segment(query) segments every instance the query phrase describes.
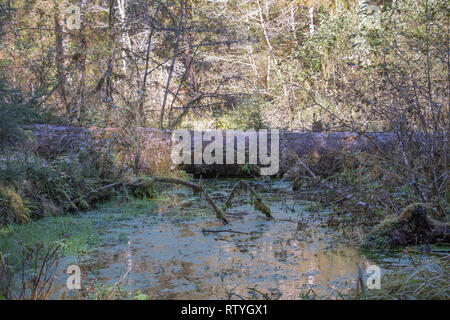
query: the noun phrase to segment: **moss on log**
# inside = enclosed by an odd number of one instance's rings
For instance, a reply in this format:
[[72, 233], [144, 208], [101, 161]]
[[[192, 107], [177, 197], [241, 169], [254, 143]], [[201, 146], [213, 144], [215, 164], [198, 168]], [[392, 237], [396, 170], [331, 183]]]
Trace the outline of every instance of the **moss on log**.
[[390, 215], [372, 229], [364, 241], [363, 247], [368, 249], [372, 247], [385, 248], [411, 245], [428, 244], [439, 242], [450, 243], [450, 227], [449, 223], [440, 222], [432, 218], [432, 209], [422, 203], [415, 203], [405, 208], [400, 216], [396, 216]]
[[254, 209], [266, 215], [267, 219], [273, 219], [270, 208], [250, 185], [247, 181], [239, 180], [232, 189], [225, 203], [225, 208], [231, 208], [234, 197], [242, 190], [250, 192]]

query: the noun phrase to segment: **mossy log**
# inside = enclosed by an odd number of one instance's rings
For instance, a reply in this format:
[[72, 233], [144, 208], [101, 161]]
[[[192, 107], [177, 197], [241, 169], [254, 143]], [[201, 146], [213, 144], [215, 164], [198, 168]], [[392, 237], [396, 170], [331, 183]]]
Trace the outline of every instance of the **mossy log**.
[[[156, 183], [154, 182], [173, 184], [185, 186], [190, 188], [196, 192], [203, 195], [206, 200], [212, 207], [216, 214], [216, 217], [226, 224], [229, 222], [225, 211], [219, 206], [215, 202], [209, 194], [204, 188], [201, 183], [196, 184], [185, 180], [175, 178], [153, 177], [149, 177], [147, 178], [141, 178], [127, 182], [127, 185], [140, 186], [145, 186]], [[247, 181], [241, 181], [243, 180], [237, 182], [230, 193], [229, 197], [224, 205], [225, 209], [230, 208], [234, 197], [238, 192], [238, 191], [243, 189], [249, 191], [253, 199], [253, 205], [255, 209], [265, 214], [268, 219], [272, 219], [271, 210], [269, 207], [249, 184]]]
[[364, 241], [363, 247], [369, 248], [372, 247], [395, 247], [411, 245], [430, 244], [439, 242], [450, 243], [450, 224], [439, 221], [432, 218], [433, 214], [431, 208], [424, 204], [420, 203], [415, 203], [405, 208], [400, 216], [389, 216], [372, 229]]
[[233, 199], [241, 190], [245, 190], [250, 192], [253, 202], [253, 206], [255, 210], [257, 210], [266, 215], [267, 219], [273, 219], [270, 208], [262, 199], [250, 185], [247, 181], [241, 180], [235, 184], [231, 191], [227, 200], [225, 203], [225, 208], [231, 208]]

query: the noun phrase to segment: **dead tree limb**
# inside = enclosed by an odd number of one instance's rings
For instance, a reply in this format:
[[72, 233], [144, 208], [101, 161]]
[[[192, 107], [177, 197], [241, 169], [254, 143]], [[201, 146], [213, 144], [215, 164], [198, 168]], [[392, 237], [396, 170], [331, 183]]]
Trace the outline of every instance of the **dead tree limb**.
[[273, 218], [271, 214], [271, 210], [269, 206], [264, 203], [262, 199], [250, 185], [247, 181], [239, 180], [232, 189], [226, 202], [225, 205], [226, 208], [230, 208], [232, 205], [232, 201], [235, 196], [240, 190], [244, 190], [249, 191], [253, 199], [253, 206], [255, 210], [257, 210], [266, 215], [267, 219], [272, 220]]
[[[180, 179], [175, 178], [153, 177], [150, 178], [141, 178], [136, 181], [127, 183], [128, 185], [139, 186], [145, 186], [156, 182], [174, 184], [185, 186], [190, 188], [199, 193], [202, 193], [207, 202], [211, 205], [215, 212], [218, 219], [222, 220], [224, 224], [228, 223], [227, 215], [223, 209], [215, 203], [209, 194], [203, 187], [201, 183], [197, 184]], [[225, 210], [232, 206], [232, 201], [236, 194], [241, 190], [245, 190], [250, 192], [253, 202], [254, 209], [257, 210], [266, 215], [267, 219], [272, 220], [271, 210], [270, 208], [250, 185], [247, 181], [242, 180], [237, 182], [231, 191], [224, 206]]]
[[204, 188], [199, 184], [195, 184], [181, 179], [171, 178], [154, 177], [150, 179], [155, 182], [175, 184], [181, 185], [189, 187], [195, 191], [198, 192], [203, 192], [203, 194], [205, 198], [210, 204], [213, 208], [216, 213], [216, 217], [221, 220], [222, 220], [224, 224], [228, 224], [228, 220], [224, 211], [219, 207], [217, 205]]
[[202, 232], [207, 233], [231, 233], [246, 234], [250, 234], [249, 232], [245, 232], [228, 229], [226, 230], [216, 230], [202, 229]]

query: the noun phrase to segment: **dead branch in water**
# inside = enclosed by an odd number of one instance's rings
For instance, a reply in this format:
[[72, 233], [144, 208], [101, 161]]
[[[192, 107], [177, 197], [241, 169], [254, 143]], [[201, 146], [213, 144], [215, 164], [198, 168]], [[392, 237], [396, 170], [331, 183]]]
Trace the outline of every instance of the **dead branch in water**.
[[202, 192], [205, 198], [210, 204], [213, 208], [216, 213], [216, 217], [221, 220], [222, 220], [224, 224], [228, 224], [228, 220], [224, 211], [219, 207], [216, 204], [205, 189], [203, 188], [201, 184], [197, 184], [193, 183], [180, 179], [174, 178], [152, 177], [141, 182], [136, 185], [142, 185], [146, 183], [149, 184], [156, 182], [163, 183], [175, 184], [179, 185], [186, 186], [192, 189], [196, 192]]
[[[239, 191], [243, 189], [249, 191], [253, 199], [253, 205], [255, 209], [261, 212], [266, 215], [267, 219], [273, 219], [270, 207], [264, 203], [262, 199], [250, 185], [247, 181], [241, 180], [236, 183], [231, 192], [225, 204], [226, 209], [231, 207], [233, 198]], [[228, 223], [228, 218], [227, 220], [226, 214], [214, 201], [208, 193], [201, 184], [195, 184], [181, 179], [171, 178], [154, 177], [151, 179], [155, 182], [176, 184], [186, 186], [191, 188], [197, 192], [203, 192], [204, 197], [210, 204], [213, 208], [216, 213], [217, 218], [221, 220], [226, 224]]]
[[155, 182], [165, 183], [176, 184], [186, 186], [192, 188], [193, 190], [199, 192], [204, 190], [200, 184], [195, 184], [181, 179], [173, 178], [153, 177], [152, 176], [152, 180]]
[[216, 230], [202, 229], [202, 232], [207, 233], [233, 233], [246, 234], [250, 234], [249, 232], [245, 232], [237, 231], [229, 229], [223, 230]]
[[[234, 197], [238, 192], [238, 191], [243, 189], [249, 191], [253, 199], [253, 205], [255, 209], [261, 212], [266, 215], [267, 219], [273, 219], [270, 207], [264, 203], [262, 199], [250, 185], [247, 181], [241, 180], [236, 183], [231, 192], [225, 204], [225, 208], [230, 208]], [[203, 192], [204, 197], [210, 204], [213, 208], [216, 213], [217, 218], [221, 220], [226, 224], [228, 223], [228, 218], [227, 220], [226, 214], [214, 201], [208, 193], [202, 186], [201, 184], [195, 184], [181, 179], [171, 178], [153, 177], [152, 181], [156, 182], [176, 184], [186, 186], [191, 188], [197, 192]]]
[[254, 209], [259, 211], [266, 215], [267, 219], [273, 219], [270, 207], [266, 204], [264, 203], [262, 199], [250, 185], [247, 181], [241, 180], [235, 184], [235, 185], [231, 191], [227, 200], [225, 204], [226, 208], [230, 208], [232, 205], [232, 201], [235, 196], [240, 190], [244, 190], [249, 191], [251, 195], [254, 199], [253, 198], [253, 203]]
[[[239, 191], [243, 189], [250, 192], [250, 193], [253, 198], [253, 205], [255, 209], [261, 212], [266, 215], [267, 219], [273, 219], [270, 207], [264, 203], [262, 199], [250, 185], [247, 181], [241, 180], [236, 183], [234, 187], [233, 187], [225, 204], [226, 209], [232, 207], [232, 201], [235, 196]], [[228, 218], [227, 220], [226, 214], [214, 201], [208, 193], [202, 186], [201, 184], [196, 184], [180, 179], [172, 178], [168, 178], [154, 177], [151, 179], [155, 182], [176, 184], [186, 186], [191, 188], [197, 192], [203, 192], [204, 197], [210, 204], [213, 208], [216, 213], [217, 218], [221, 220], [226, 224], [228, 223]]]
[[[206, 200], [213, 208], [218, 219], [222, 220], [225, 225], [228, 221], [225, 211], [219, 206], [215, 202], [204, 188], [201, 183], [196, 184], [182, 179], [159, 177], [149, 177], [147, 178], [140, 178], [130, 181], [121, 181], [113, 183], [107, 185], [92, 191], [89, 194], [98, 192], [105, 189], [113, 187], [117, 185], [131, 186], [136, 188], [141, 187], [145, 188], [156, 182], [161, 183], [175, 184], [188, 187], [198, 193], [202, 194]], [[259, 211], [266, 215], [267, 219], [273, 219], [270, 208], [249, 184], [247, 181], [241, 180], [236, 183], [232, 189], [224, 206], [226, 210], [232, 206], [232, 200], [240, 190], [249, 191], [252, 197], [254, 209]]]

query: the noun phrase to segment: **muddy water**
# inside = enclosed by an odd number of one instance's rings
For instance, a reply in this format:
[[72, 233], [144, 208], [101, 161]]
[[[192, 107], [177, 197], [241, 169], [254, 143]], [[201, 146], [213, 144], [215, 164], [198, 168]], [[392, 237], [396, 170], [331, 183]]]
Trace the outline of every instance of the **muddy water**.
[[[307, 204], [294, 200], [287, 190], [291, 187], [276, 183], [270, 191], [259, 189], [270, 206], [275, 218], [301, 221], [301, 225], [285, 221], [267, 221], [263, 215], [254, 211], [245, 195], [240, 195], [229, 212], [232, 221], [227, 227], [218, 222], [208, 204], [184, 188], [166, 191], [163, 200], [156, 201], [154, 209], [142, 214], [125, 216], [120, 213], [120, 208], [109, 208], [118, 215], [99, 212], [84, 214], [80, 219], [91, 218], [101, 235], [98, 244], [93, 247], [89, 254], [81, 259], [81, 269], [86, 272], [83, 286], [94, 281], [97, 286], [110, 286], [122, 279], [120, 286], [122, 290], [131, 293], [139, 291], [153, 299], [234, 299], [245, 298], [300, 299], [309, 297], [324, 298], [336, 298], [356, 285], [358, 264], [364, 265], [369, 262], [357, 252], [358, 230], [337, 229], [327, 225], [331, 211], [323, 210], [312, 213], [305, 209]], [[206, 181], [212, 197], [219, 203], [223, 203], [234, 182], [234, 180]], [[66, 276], [59, 276], [55, 284], [54, 299], [58, 297], [64, 289]], [[76, 261], [76, 257], [66, 257], [61, 265], [67, 265]], [[203, 230], [230, 230], [242, 232], [205, 232]]]

